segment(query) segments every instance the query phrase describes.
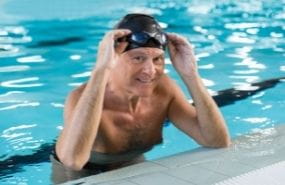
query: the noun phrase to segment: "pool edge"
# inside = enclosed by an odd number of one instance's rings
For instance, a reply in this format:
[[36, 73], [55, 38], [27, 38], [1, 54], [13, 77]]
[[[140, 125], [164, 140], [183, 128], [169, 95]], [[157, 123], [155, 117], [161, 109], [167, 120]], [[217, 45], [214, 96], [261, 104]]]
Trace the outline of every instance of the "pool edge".
[[279, 125], [274, 127], [264, 129], [257, 132], [237, 137], [233, 141], [232, 145], [228, 148], [217, 149], [203, 148], [203, 147], [185, 152], [166, 157], [151, 161], [148, 161], [116, 170], [64, 183], [64, 185], [78, 184], [109, 185], [114, 184], [137, 185], [150, 184], [150, 182], [157, 185], [160, 184], [199, 184], [203, 185], [212, 184], [257, 169], [285, 160], [285, 125]]

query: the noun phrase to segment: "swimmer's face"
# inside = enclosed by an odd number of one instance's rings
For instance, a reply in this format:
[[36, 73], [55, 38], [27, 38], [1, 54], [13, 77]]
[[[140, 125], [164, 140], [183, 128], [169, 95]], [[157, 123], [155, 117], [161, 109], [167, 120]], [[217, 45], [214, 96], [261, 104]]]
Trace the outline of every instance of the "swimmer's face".
[[158, 83], [161, 77], [164, 73], [164, 52], [162, 49], [146, 47], [142, 47], [140, 48], [132, 49], [127, 51], [120, 55], [118, 63], [118, 68], [120, 68], [120, 71], [126, 83], [125, 85], [130, 88], [132, 92], [141, 96], [146, 96], [150, 95]]

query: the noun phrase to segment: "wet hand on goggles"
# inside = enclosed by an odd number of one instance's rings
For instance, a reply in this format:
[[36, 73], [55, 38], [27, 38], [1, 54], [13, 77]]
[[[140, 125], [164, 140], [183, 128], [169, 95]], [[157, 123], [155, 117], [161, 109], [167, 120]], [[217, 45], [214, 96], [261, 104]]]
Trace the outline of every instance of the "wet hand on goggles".
[[110, 69], [114, 68], [118, 58], [118, 55], [124, 51], [128, 44], [127, 42], [116, 42], [118, 38], [122, 38], [131, 33], [131, 31], [126, 29], [117, 29], [119, 30], [114, 30], [107, 32], [99, 44], [97, 56], [96, 68], [106, 68]]
[[190, 44], [186, 38], [177, 34], [171, 33], [167, 33], [168, 41], [168, 45], [170, 57], [172, 63], [176, 70], [182, 75], [191, 76], [197, 73], [197, 65], [192, 45]]

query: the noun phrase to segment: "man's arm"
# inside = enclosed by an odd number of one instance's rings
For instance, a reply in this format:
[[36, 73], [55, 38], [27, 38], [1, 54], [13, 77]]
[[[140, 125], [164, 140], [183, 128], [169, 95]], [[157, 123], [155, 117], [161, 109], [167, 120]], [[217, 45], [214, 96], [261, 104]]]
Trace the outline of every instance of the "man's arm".
[[83, 166], [88, 160], [90, 156], [90, 152], [98, 130], [102, 112], [104, 94], [107, 80], [109, 74], [108, 70], [97, 71], [95, 75], [91, 77], [83, 91], [82, 94], [77, 90], [73, 91], [69, 96], [65, 104], [64, 117], [64, 128], [57, 141], [56, 146], [56, 152], [61, 162], [66, 166], [72, 169], [76, 170], [80, 170]]
[[[99, 51], [97, 57], [96, 67], [87, 83], [86, 87], [82, 87], [72, 92], [66, 101], [64, 113], [64, 128], [58, 139], [56, 146], [56, 152], [61, 162], [66, 166], [75, 170], [80, 170], [85, 165], [89, 158], [93, 145], [93, 143], [97, 135], [103, 109], [103, 103], [106, 86], [111, 69], [115, 66], [117, 52], [114, 49], [114, 41], [118, 38], [130, 33], [126, 30], [116, 30], [106, 34], [99, 46]], [[116, 47], [116, 49], [123, 50], [122, 45]]]
[[192, 97], [195, 105], [194, 107], [188, 103], [180, 89], [175, 85], [172, 84], [174, 94], [169, 109], [168, 115], [170, 120], [174, 122], [175, 125], [187, 134], [195, 139], [199, 143], [205, 146], [212, 147], [224, 147], [229, 146], [230, 140], [227, 128], [223, 117], [214, 101], [203, 84], [197, 70], [196, 62], [190, 43], [183, 37], [173, 34], [168, 34], [169, 41], [169, 49], [172, 63], [180, 75], [188, 89], [188, 90]]

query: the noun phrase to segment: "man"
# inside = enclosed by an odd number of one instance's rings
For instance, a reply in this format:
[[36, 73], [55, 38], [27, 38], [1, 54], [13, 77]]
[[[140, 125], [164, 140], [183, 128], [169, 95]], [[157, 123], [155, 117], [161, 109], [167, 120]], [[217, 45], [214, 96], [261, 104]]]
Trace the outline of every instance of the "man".
[[[228, 132], [224, 120], [215, 103], [204, 86], [197, 70], [197, 66], [192, 47], [186, 38], [172, 33], [165, 33], [152, 16], [141, 14], [129, 14], [120, 21], [114, 30], [107, 33], [99, 44], [96, 64], [88, 82], [71, 92], [66, 101], [64, 112], [64, 128], [56, 144], [56, 153], [54, 161], [54, 168], [60, 168], [70, 174], [66, 179], [71, 179], [117, 168], [144, 160], [142, 154], [151, 149], [155, 144], [162, 143], [162, 129], [164, 120], [169, 119], [178, 128], [202, 145], [209, 147], [227, 147], [230, 143]], [[193, 99], [195, 107], [189, 104], [179, 87], [164, 72], [164, 50], [168, 47], [172, 64], [180, 75]]]

